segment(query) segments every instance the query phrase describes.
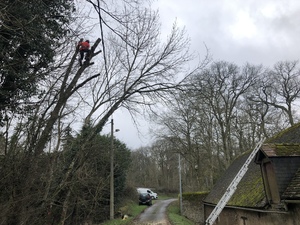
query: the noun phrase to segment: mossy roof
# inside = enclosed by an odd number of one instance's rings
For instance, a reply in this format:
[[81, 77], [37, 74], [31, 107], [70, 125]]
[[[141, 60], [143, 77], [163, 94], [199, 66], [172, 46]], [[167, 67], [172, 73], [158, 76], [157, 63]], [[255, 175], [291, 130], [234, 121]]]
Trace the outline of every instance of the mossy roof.
[[296, 156], [300, 156], [300, 123], [298, 123], [293, 126], [286, 129], [278, 133], [271, 138], [268, 139], [262, 148], [263, 152], [269, 157], [277, 157]]
[[293, 144], [300, 145], [300, 123], [295, 124], [295, 125], [284, 130], [283, 130], [267, 140], [266, 143], [270, 143]]
[[286, 189], [282, 196], [283, 199], [288, 200], [300, 200], [300, 167], [297, 172], [287, 188]]
[[[238, 185], [234, 194], [228, 202], [227, 206], [233, 206], [255, 208], [263, 208], [267, 206], [267, 202], [260, 168], [260, 165], [255, 163], [253, 159], [249, 165], [249, 169]], [[300, 123], [299, 123], [291, 127], [282, 131], [265, 141], [265, 142], [258, 154], [263, 154], [268, 157], [300, 157]], [[250, 153], [249, 151], [247, 154], [243, 154], [234, 161], [217, 182], [212, 190], [204, 200], [205, 203], [217, 204], [241, 167], [244, 164]], [[287, 188], [283, 195], [285, 199], [300, 199], [300, 164], [299, 166], [299, 170]]]
[[[227, 204], [229, 206], [247, 207], [256, 208], [264, 208], [266, 205], [266, 200], [263, 182], [260, 170], [260, 166], [252, 160], [250, 164], [247, 172], [239, 183], [235, 192]], [[213, 204], [217, 204], [236, 175], [249, 156], [250, 152], [248, 152], [237, 158], [229, 167], [217, 182], [214, 187], [208, 195], [204, 200], [204, 202]]]
[[295, 157], [295, 156], [299, 157], [300, 155], [300, 143], [266, 143], [261, 148], [264, 154], [269, 157]]

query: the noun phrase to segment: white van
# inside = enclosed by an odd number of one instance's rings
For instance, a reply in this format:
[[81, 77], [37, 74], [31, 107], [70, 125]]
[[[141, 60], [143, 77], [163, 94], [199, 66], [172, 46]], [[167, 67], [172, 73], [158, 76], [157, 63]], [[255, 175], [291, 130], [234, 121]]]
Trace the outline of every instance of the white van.
[[157, 193], [153, 192], [151, 189], [147, 188], [137, 188], [138, 193], [145, 193], [145, 192], [149, 193], [149, 194], [152, 198], [153, 199], [157, 199], [158, 197]]

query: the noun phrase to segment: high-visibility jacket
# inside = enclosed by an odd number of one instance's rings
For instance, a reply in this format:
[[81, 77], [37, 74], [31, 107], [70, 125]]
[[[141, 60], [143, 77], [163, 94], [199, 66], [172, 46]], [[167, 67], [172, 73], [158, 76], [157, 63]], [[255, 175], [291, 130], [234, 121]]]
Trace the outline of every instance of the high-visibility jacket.
[[85, 41], [86, 42], [83, 42], [79, 43], [80, 49], [81, 50], [86, 50], [90, 48], [90, 44], [89, 43]]

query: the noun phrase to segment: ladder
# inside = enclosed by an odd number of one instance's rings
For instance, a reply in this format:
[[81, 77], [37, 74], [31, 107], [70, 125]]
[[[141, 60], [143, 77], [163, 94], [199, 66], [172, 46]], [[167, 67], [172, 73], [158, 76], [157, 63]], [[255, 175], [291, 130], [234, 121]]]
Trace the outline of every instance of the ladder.
[[265, 138], [263, 138], [256, 146], [237, 174], [228, 187], [226, 191], [216, 206], [207, 219], [205, 224], [208, 225], [213, 225], [213, 224], [217, 218], [236, 190], [237, 186], [247, 171], [250, 163], [255, 156], [258, 151], [265, 140]]

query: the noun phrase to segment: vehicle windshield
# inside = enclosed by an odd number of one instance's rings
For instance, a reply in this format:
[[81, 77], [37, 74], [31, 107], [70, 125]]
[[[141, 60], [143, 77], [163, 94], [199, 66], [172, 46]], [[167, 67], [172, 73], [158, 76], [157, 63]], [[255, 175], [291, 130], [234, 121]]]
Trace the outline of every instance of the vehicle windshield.
[[139, 193], [142, 195], [144, 196], [149, 194], [145, 192], [143, 193]]

